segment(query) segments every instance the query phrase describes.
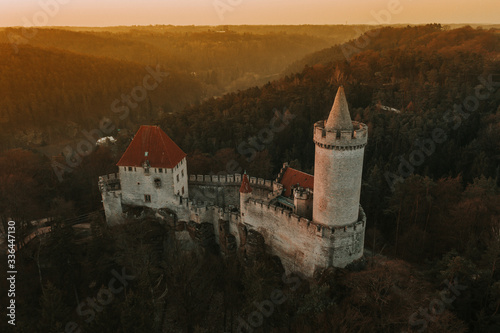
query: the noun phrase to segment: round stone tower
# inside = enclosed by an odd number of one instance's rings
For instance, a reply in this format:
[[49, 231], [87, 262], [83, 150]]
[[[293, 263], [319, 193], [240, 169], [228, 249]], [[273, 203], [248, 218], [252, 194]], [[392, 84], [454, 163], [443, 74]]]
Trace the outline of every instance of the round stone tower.
[[343, 87], [339, 87], [334, 104], [327, 121], [319, 121], [314, 126], [315, 158], [313, 206], [313, 221], [336, 228], [349, 226], [357, 222], [359, 218], [360, 207], [359, 205], [361, 185], [364, 150], [367, 143], [367, 125], [352, 121], [349, 112], [346, 98]]

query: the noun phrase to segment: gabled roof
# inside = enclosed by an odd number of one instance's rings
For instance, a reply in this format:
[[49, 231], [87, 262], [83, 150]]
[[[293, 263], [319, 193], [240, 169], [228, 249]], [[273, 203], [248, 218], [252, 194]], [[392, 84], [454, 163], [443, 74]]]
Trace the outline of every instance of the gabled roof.
[[352, 122], [349, 111], [348, 105], [343, 86], [340, 86], [337, 92], [335, 100], [327, 121], [325, 125], [325, 129], [346, 130], [353, 130]]
[[299, 185], [300, 187], [312, 189], [313, 191], [314, 185], [314, 176], [297, 170], [289, 167], [287, 167], [285, 172], [281, 178], [280, 182], [284, 187], [284, 196], [287, 197], [291, 196], [292, 192], [291, 191], [293, 186]]
[[242, 182], [240, 189], [240, 193], [250, 193], [253, 191], [250, 185], [250, 183], [246, 173], [243, 175]]
[[147, 160], [152, 168], [165, 168], [170, 169], [175, 167], [179, 162], [187, 156], [170, 138], [166, 133], [157, 126], [141, 126], [123, 155], [117, 164], [117, 166], [129, 166], [142, 167], [144, 162]]

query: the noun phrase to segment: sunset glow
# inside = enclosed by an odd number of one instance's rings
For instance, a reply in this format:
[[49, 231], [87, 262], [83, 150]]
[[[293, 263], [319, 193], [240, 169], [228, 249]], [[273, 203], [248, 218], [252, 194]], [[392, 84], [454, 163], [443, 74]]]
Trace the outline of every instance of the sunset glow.
[[[26, 0], [18, 1], [0, 0], [0, 26], [25, 26], [30, 24], [41, 26], [101, 26], [161, 24], [184, 25], [262, 24], [371, 24], [376, 23], [389, 24], [410, 23], [414, 24], [438, 22], [443, 23], [499, 23], [499, 2], [495, 0], [478, 0], [473, 2], [466, 0], [358, 0], [354, 1], [338, 0], [315, 0], [311, 1], [297, 0], [146, 0]], [[45, 17], [44, 12], [50, 14]]]

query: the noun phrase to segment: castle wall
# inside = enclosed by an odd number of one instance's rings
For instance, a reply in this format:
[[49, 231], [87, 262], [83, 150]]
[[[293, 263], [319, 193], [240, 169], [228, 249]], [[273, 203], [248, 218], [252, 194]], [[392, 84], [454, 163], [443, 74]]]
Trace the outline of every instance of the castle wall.
[[287, 272], [299, 271], [308, 276], [312, 276], [316, 268], [323, 268], [331, 266], [342, 267], [362, 257], [363, 253], [364, 232], [366, 219], [363, 211], [359, 208], [359, 221], [343, 227], [332, 227], [316, 223], [296, 215], [285, 209], [251, 199], [243, 207], [241, 220], [248, 228], [252, 228], [262, 234], [269, 252], [280, 257]]
[[98, 184], [100, 190], [104, 209], [107, 222], [110, 225], [114, 225], [119, 224], [122, 220], [122, 216], [121, 195], [122, 195], [121, 191], [119, 174], [109, 174], [111, 175], [100, 176]]
[[[189, 199], [195, 202], [200, 202], [212, 204], [221, 207], [239, 207], [240, 203], [240, 194], [239, 190], [241, 185], [242, 177], [240, 173], [233, 175], [189, 175]], [[253, 191], [253, 197], [263, 200], [269, 200], [270, 195], [273, 191], [275, 183], [269, 180], [265, 180], [260, 178], [251, 177], [250, 181]]]
[[174, 190], [173, 193], [181, 196], [184, 198], [188, 198], [189, 194], [188, 181], [187, 164], [187, 160], [185, 157], [177, 166], [172, 169], [172, 178]]
[[189, 184], [189, 199], [198, 202], [207, 202], [212, 203], [218, 206], [223, 207], [231, 206], [238, 207], [239, 205], [239, 188], [238, 184], [225, 184], [227, 185], [219, 184]]
[[[186, 167], [186, 163], [184, 159], [178, 166], [172, 169], [163, 169], [160, 173], [158, 168], [149, 168], [148, 174], [143, 167], [133, 167], [131, 172], [128, 167], [120, 167], [120, 174], [122, 193], [122, 203], [135, 206], [143, 206], [155, 209], [170, 206], [174, 206], [180, 204], [180, 197], [176, 196], [177, 192], [182, 197], [188, 198], [188, 187]], [[150, 202], [147, 201], [145, 195], [150, 195]], [[157, 186], [156, 180], [160, 180], [160, 186]], [[182, 189], [184, 186], [184, 195], [182, 195]], [[179, 181], [176, 180], [179, 175]]]
[[268, 247], [269, 252], [280, 257], [285, 268], [288, 272], [295, 271], [310, 272], [310, 276], [314, 272], [315, 268], [321, 266], [325, 267], [328, 266], [328, 249], [324, 247], [321, 237], [322, 233], [306, 219], [300, 217], [285, 209], [250, 199], [242, 211], [242, 219], [244, 224], [262, 234]]
[[110, 192], [106, 191], [102, 193], [102, 199], [107, 223], [111, 226], [115, 225], [120, 224], [123, 218], [122, 216], [121, 195], [122, 195], [121, 191], [112, 191]]

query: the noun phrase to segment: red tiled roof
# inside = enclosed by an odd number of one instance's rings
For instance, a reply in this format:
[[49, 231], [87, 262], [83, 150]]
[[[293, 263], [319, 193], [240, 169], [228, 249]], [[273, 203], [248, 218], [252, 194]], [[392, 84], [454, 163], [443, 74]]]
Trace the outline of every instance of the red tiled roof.
[[288, 166], [285, 172], [280, 181], [280, 182], [284, 187], [285, 191], [283, 196], [289, 197], [292, 193], [291, 191], [292, 187], [298, 184], [302, 187], [312, 189], [314, 188], [314, 176], [305, 173], [289, 167]]
[[250, 183], [246, 174], [243, 175], [242, 183], [240, 189], [240, 193], [250, 193], [252, 192], [252, 188], [250, 187]]
[[143, 163], [148, 160], [151, 167], [156, 168], [166, 168], [170, 169], [176, 166], [186, 155], [172, 140], [168, 135], [157, 126], [141, 126], [123, 155], [117, 164], [117, 166], [129, 166], [142, 167]]

